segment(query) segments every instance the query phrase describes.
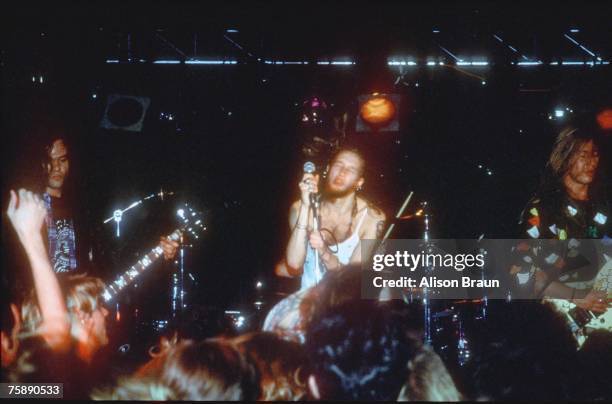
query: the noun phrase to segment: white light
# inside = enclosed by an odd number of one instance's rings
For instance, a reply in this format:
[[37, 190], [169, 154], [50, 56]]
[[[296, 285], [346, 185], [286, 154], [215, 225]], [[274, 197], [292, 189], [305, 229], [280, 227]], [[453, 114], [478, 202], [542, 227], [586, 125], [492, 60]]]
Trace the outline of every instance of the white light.
[[178, 60], [157, 60], [152, 63], [156, 64], [178, 64], [182, 63]]
[[39, 78], [39, 82], [42, 83], [43, 83], [43, 76], [40, 76]]
[[443, 62], [439, 62], [438, 65], [442, 66], [444, 63]]
[[109, 60], [106, 60], [106, 63], [119, 63], [119, 60], [113, 59]]
[[178, 209], [177, 211], [177, 215], [182, 218], [184, 217], [184, 210], [182, 209]]
[[331, 63], [328, 61], [318, 61], [317, 64], [320, 65], [328, 65]]
[[487, 66], [488, 64], [488, 62], [486, 61], [475, 61], [477, 62], [472, 62], [472, 65], [475, 66]]
[[432, 32], [435, 33], [440, 33], [440, 30], [436, 29], [433, 29]]
[[256, 284], [256, 288], [261, 288], [263, 285], [264, 284], [260, 281], [259, 280]]
[[437, 64], [433, 61], [428, 61], [427, 64], [429, 66], [434, 66]]
[[562, 65], [583, 65], [586, 63], [579, 61], [562, 61]]
[[32, 76], [32, 82], [35, 82], [36, 80], [35, 76]]
[[227, 28], [226, 33], [237, 33], [240, 32], [236, 29], [228, 29]]
[[184, 64], [205, 65], [215, 65], [232, 64], [236, 64], [237, 62], [233, 60], [189, 60], [184, 62], [186, 63]]
[[92, 98], [95, 99], [97, 98], [97, 94], [93, 93], [95, 94], [92, 94]]
[[419, 87], [419, 83], [417, 81], [415, 84], [415, 87]]
[[521, 66], [533, 66], [540, 65], [543, 63], [540, 61], [528, 61], [524, 62], [518, 62], [518, 65]]
[[576, 33], [580, 32], [580, 30], [575, 28], [573, 28], [571, 29], [570, 30], [571, 33]]
[[564, 116], [565, 112], [563, 109], [557, 109], [554, 111], [555, 117], [560, 118], [562, 118]]
[[331, 64], [334, 65], [352, 65], [355, 63], [351, 61], [332, 61]]
[[482, 85], [486, 85], [486, 81], [483, 80], [481, 83]]

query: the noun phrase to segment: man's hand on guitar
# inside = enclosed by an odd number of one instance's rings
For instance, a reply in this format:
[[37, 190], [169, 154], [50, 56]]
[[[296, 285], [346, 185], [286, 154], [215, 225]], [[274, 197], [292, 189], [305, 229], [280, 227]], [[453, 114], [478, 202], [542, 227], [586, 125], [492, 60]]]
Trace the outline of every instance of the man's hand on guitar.
[[574, 299], [573, 301], [578, 307], [598, 313], [603, 313], [608, 309], [607, 295], [605, 291], [600, 291], [592, 290], [582, 299]]
[[178, 250], [179, 244], [178, 242], [169, 239], [161, 236], [160, 241], [160, 245], [163, 251], [164, 258], [167, 260], [172, 260], [176, 255]]

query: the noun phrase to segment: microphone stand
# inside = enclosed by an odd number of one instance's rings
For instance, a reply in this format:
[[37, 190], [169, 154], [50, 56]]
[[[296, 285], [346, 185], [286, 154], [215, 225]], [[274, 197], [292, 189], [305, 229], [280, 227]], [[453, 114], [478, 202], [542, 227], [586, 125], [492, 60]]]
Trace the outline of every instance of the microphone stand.
[[[313, 231], [319, 231], [320, 222], [319, 219], [320, 195], [315, 193], [310, 193], [309, 198], [310, 196], [310, 204], [312, 209], [313, 215]], [[320, 278], [322, 278], [322, 275], [320, 267], [320, 259], [318, 250], [315, 249], [315, 271], [317, 279], [317, 283]]]

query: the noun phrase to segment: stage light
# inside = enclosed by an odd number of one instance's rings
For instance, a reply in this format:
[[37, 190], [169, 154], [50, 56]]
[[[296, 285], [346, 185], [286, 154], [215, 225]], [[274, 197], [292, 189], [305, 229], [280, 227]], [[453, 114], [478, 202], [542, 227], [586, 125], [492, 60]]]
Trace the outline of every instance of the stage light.
[[374, 93], [372, 97], [361, 106], [360, 110], [360, 114], [363, 120], [369, 124], [376, 125], [385, 124], [395, 116], [396, 112], [393, 102], [383, 96]]
[[227, 28], [226, 33], [237, 33], [240, 32], [236, 29], [228, 29]]
[[576, 33], [580, 32], [580, 30], [575, 28], [573, 28], [571, 29], [570, 30], [571, 33]]
[[562, 109], [555, 109], [554, 113], [556, 118], [560, 118], [564, 117], [565, 111]]
[[612, 109], [608, 108], [600, 112], [597, 116], [597, 121], [601, 128], [605, 130], [611, 130], [612, 128]]
[[378, 131], [394, 131], [399, 130], [399, 122], [397, 118], [399, 108], [400, 98], [398, 94], [384, 94], [375, 93], [367, 95], [363, 95], [359, 97], [359, 103], [358, 118], [356, 124], [358, 133], [371, 130]]
[[179, 60], [157, 60], [152, 63], [156, 64], [179, 64], [182, 62]]
[[151, 102], [150, 98], [125, 95], [112, 94], [108, 96], [106, 108], [100, 126], [105, 129], [116, 129], [135, 132], [141, 132], [144, 123], [144, 119]]
[[486, 85], [486, 81], [483, 80], [481, 83], [482, 85]]
[[93, 93], [95, 94], [92, 94], [92, 98], [95, 99], [97, 98], [97, 94]]

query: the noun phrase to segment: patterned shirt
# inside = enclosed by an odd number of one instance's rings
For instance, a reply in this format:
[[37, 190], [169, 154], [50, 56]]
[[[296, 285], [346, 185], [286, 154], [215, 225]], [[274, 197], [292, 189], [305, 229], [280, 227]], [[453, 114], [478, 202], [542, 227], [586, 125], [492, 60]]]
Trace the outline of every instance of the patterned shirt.
[[44, 192], [43, 197], [47, 211], [46, 223], [48, 242], [48, 248], [49, 256], [55, 273], [74, 271], [77, 269], [76, 247], [76, 238], [73, 218], [66, 214], [66, 209], [57, 209], [58, 205], [62, 206], [59, 198], [53, 198], [48, 194]]
[[[588, 201], [577, 201], [572, 199], [565, 193], [558, 193], [545, 197], [536, 196], [529, 201], [521, 216], [520, 225], [520, 238], [526, 238], [525, 242], [519, 243], [515, 249], [515, 260], [511, 270], [511, 275], [516, 276], [517, 284], [522, 287], [533, 286], [535, 279], [541, 271], [549, 274], [548, 279], [564, 278], [570, 280], [563, 274], [583, 266], [585, 256], [594, 256], [592, 251], [585, 253], [584, 248], [594, 248], [592, 243], [585, 247], [580, 240], [589, 239], [601, 239], [604, 253], [610, 250], [610, 227], [609, 213], [606, 203], [599, 204]], [[579, 277], [579, 272], [574, 272], [570, 275], [575, 278]], [[610, 259], [610, 255], [605, 255], [604, 260]]]

